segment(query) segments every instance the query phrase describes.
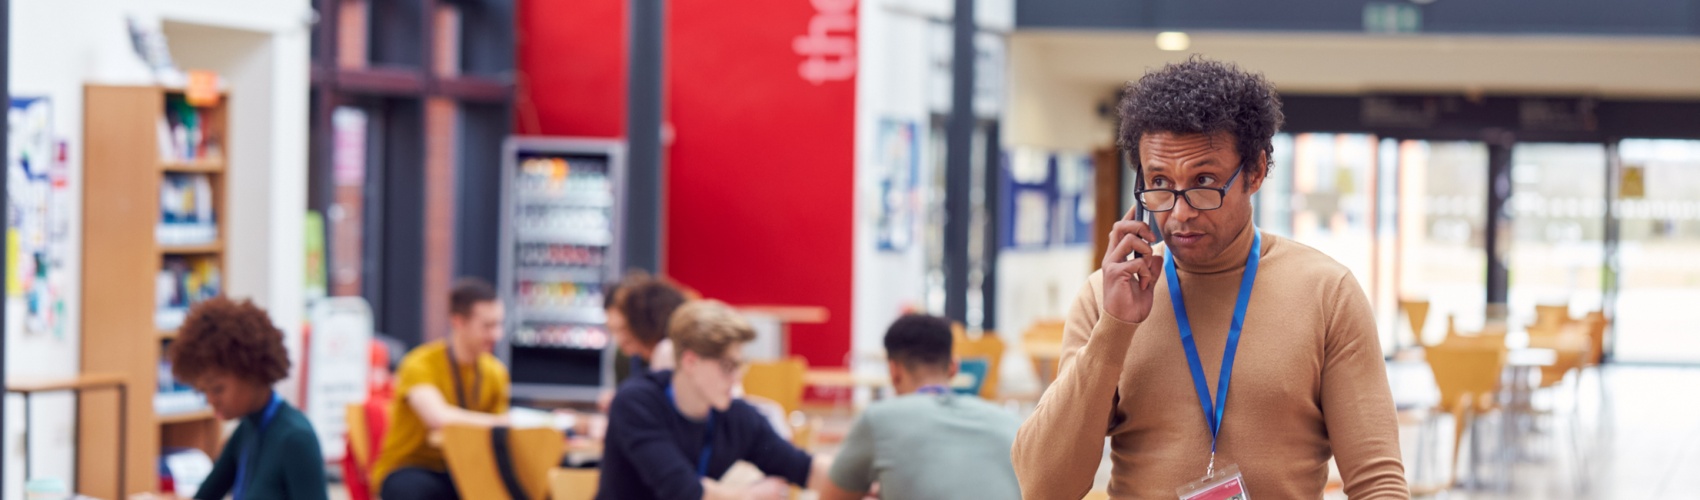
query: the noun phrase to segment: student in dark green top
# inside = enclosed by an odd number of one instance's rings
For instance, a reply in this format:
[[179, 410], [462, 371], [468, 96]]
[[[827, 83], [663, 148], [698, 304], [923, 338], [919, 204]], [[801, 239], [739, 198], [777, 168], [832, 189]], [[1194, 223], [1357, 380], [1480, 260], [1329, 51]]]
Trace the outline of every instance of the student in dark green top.
[[286, 403], [271, 388], [288, 374], [289, 360], [280, 333], [265, 311], [247, 301], [235, 302], [220, 297], [201, 302], [191, 310], [170, 349], [173, 374], [203, 393], [220, 420], [239, 418], [240, 423], [217, 458], [214, 467], [193, 498], [200, 500], [265, 500], [270, 499], [323, 500], [328, 498], [325, 468], [316, 433], [303, 413]]

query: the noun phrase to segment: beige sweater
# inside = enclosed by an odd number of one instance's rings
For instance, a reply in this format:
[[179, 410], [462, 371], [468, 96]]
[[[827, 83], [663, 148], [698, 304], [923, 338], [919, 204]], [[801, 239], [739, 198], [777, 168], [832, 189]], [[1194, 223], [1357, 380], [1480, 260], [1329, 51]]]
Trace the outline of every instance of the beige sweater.
[[[1363, 291], [1347, 269], [1315, 249], [1265, 232], [1259, 269], [1239, 346], [1218, 445], [1217, 465], [1238, 464], [1248, 494], [1257, 499], [1314, 499], [1323, 495], [1330, 456], [1337, 457], [1346, 493], [1351, 498], [1409, 498], [1400, 457], [1395, 414], [1372, 311]], [[1113, 469], [1108, 491], [1113, 498], [1176, 498], [1176, 488], [1203, 477], [1210, 454], [1211, 436], [1193, 385], [1169, 297], [1167, 276], [1156, 287], [1152, 314], [1141, 324], [1126, 323], [1102, 313], [1102, 275], [1094, 273], [1069, 309], [1059, 375], [1020, 430], [1012, 454], [1025, 499], [1081, 498], [1090, 488], [1101, 460], [1105, 436], [1110, 438]], [[1176, 265], [1213, 401], [1224, 347], [1253, 232], [1249, 224], [1223, 255], [1211, 262]]]

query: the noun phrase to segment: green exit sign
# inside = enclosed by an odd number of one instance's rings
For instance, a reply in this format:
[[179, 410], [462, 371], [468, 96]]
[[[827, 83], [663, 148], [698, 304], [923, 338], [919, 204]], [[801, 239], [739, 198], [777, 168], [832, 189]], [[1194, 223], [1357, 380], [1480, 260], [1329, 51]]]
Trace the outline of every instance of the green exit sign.
[[1417, 5], [1401, 2], [1373, 2], [1365, 4], [1363, 18], [1365, 31], [1372, 33], [1416, 33], [1420, 31], [1421, 23], [1421, 13]]

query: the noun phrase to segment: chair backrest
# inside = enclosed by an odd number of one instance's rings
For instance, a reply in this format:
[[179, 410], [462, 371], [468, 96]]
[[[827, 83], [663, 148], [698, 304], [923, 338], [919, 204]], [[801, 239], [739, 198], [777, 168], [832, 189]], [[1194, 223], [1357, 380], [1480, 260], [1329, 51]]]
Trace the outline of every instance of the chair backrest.
[[[558, 467], [565, 450], [565, 438], [560, 431], [550, 428], [496, 429], [471, 426], [451, 425], [443, 430], [443, 451], [456, 487], [461, 497], [494, 500], [513, 499], [502, 475], [502, 462], [507, 462], [511, 473], [521, 491], [531, 500], [546, 499], [550, 488], [550, 472]], [[493, 436], [505, 433], [508, 458], [498, 457]]]
[[1023, 339], [1046, 342], [1061, 342], [1064, 336], [1065, 324], [1062, 320], [1056, 320], [1040, 320], [1035, 322], [1028, 330], [1023, 333]]
[[550, 471], [550, 482], [551, 500], [590, 500], [594, 498], [599, 488], [599, 469], [593, 468], [557, 468]]
[[1412, 330], [1415, 343], [1419, 345], [1423, 344], [1423, 331], [1430, 308], [1430, 302], [1427, 300], [1416, 300], [1408, 299], [1400, 301], [1400, 308], [1405, 313], [1408, 323]]
[[1458, 336], [1441, 343], [1425, 347], [1425, 355], [1432, 371], [1441, 396], [1440, 406], [1449, 412], [1465, 401], [1479, 401], [1482, 395], [1496, 393], [1505, 362], [1506, 352], [1503, 341], [1496, 345], [1477, 338]]
[[1584, 325], [1580, 323], [1570, 323], [1553, 333], [1537, 335], [1531, 329], [1530, 347], [1552, 349], [1556, 355], [1552, 364], [1540, 367], [1541, 377], [1540, 387], [1545, 388], [1557, 385], [1572, 370], [1580, 369], [1583, 365], [1589, 349], [1589, 340]]
[[1065, 328], [1064, 322], [1060, 320], [1038, 320], [1022, 335], [1023, 349], [1028, 351], [1030, 359], [1041, 380], [1047, 382], [1056, 378], [1057, 360], [1053, 359], [1046, 360], [1033, 354], [1032, 348], [1039, 345], [1060, 346], [1063, 340]]
[[986, 368], [984, 375], [979, 382], [979, 394], [983, 399], [996, 399], [1001, 361], [1005, 348], [1003, 341], [993, 332], [985, 331], [977, 338], [958, 338], [953, 344], [953, 352], [961, 361], [982, 360]]
[[804, 358], [794, 356], [786, 359], [767, 362], [751, 362], [743, 379], [743, 387], [746, 394], [765, 398], [776, 402], [783, 408], [786, 415], [798, 410], [801, 406], [805, 389], [805, 380], [809, 366]]
[[1585, 360], [1585, 366], [1598, 366], [1603, 360], [1603, 352], [1605, 331], [1608, 325], [1608, 321], [1602, 311], [1592, 311], [1583, 320], [1586, 325], [1590, 351]]
[[364, 403], [346, 404], [345, 411], [345, 418], [347, 429], [346, 440], [353, 453], [351, 458], [361, 471], [369, 471], [372, 463], [372, 449], [370, 435], [367, 424]]
[[1549, 329], [1556, 330], [1571, 320], [1568, 305], [1536, 305], [1536, 315], [1535, 324], [1540, 326], [1545, 329]]

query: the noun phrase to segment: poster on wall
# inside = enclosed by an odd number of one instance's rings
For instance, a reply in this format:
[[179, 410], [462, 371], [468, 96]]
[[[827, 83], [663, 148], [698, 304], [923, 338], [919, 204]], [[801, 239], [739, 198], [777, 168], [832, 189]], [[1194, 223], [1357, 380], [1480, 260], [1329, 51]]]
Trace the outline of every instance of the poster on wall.
[[364, 267], [364, 233], [366, 176], [368, 160], [367, 155], [368, 116], [365, 110], [355, 107], [344, 106], [334, 109], [332, 117], [332, 158], [335, 190], [332, 206], [328, 208], [325, 222], [328, 233], [328, 293], [333, 296], [357, 296], [362, 294]]
[[1041, 150], [1018, 149], [1011, 156], [1011, 160], [1006, 164], [1007, 172], [1002, 177], [1006, 194], [1005, 216], [1000, 218], [1005, 225], [1000, 233], [1006, 235], [1003, 247], [1017, 249], [1034, 249], [1049, 246], [1052, 242], [1056, 227], [1056, 201], [1059, 197], [1056, 173], [1057, 156]]
[[45, 97], [11, 98], [8, 116], [7, 186], [8, 194], [6, 237], [6, 264], [9, 270], [6, 282], [7, 299], [20, 301], [26, 314], [22, 323], [25, 335], [51, 335], [56, 338], [64, 337], [66, 269], [70, 220], [67, 177], [64, 165], [65, 143], [54, 140], [51, 124], [51, 102]]
[[918, 142], [916, 136], [916, 126], [913, 122], [889, 119], [881, 119], [876, 140], [875, 169], [877, 173], [876, 232], [877, 249], [881, 251], [900, 252], [907, 250], [913, 243], [916, 233], [917, 217], [920, 207]]
[[1065, 245], [1088, 245], [1093, 242], [1092, 227], [1095, 214], [1094, 169], [1091, 156], [1087, 154], [1073, 153], [1066, 153], [1057, 156], [1058, 164], [1056, 172], [1058, 191], [1057, 221], [1062, 233], [1058, 243]]
[[319, 437], [320, 448], [328, 461], [341, 459], [345, 450], [347, 405], [363, 403], [367, 397], [371, 347], [374, 328], [370, 306], [361, 297], [334, 297], [314, 302], [309, 313], [311, 323], [307, 346], [309, 365], [302, 367], [306, 372], [306, 391], [303, 409]]

